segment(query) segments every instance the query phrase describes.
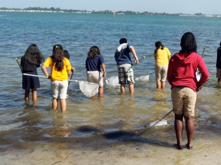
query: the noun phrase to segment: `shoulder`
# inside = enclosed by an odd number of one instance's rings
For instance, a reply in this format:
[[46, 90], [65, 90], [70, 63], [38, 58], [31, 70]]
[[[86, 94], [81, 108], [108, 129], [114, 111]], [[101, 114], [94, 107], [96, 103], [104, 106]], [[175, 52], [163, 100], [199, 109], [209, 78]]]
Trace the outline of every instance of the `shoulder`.
[[44, 61], [47, 62], [52, 62], [52, 60], [51, 56], [49, 57]]
[[66, 61], [64, 62], [69, 61], [69, 59], [65, 57], [63, 57], [63, 60]]
[[168, 51], [170, 50], [166, 47], [163, 48]]
[[127, 46], [127, 48], [133, 48], [133, 46], [132, 45], [128, 43]]
[[100, 54], [98, 57], [101, 58], [103, 58], [103, 55]]
[[170, 60], [173, 61], [177, 60], [178, 59], [177, 55], [178, 57], [179, 53], [175, 53], [175, 54], [171, 56]]

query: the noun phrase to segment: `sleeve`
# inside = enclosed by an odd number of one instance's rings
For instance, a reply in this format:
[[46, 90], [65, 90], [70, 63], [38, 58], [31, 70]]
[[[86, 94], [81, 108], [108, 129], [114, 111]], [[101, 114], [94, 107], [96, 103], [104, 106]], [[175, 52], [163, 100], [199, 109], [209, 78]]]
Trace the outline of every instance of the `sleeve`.
[[172, 55], [171, 54], [168, 48], [166, 49], [167, 51], [168, 57]]
[[71, 70], [71, 66], [70, 62], [66, 57], [65, 60], [66, 70]]
[[101, 54], [99, 60], [100, 58], [100, 62], [101, 64], [105, 63], [104, 59], [102, 55]]
[[198, 88], [207, 82], [209, 77], [209, 73], [204, 61], [201, 56], [200, 58], [198, 68], [201, 74], [201, 78], [199, 82], [197, 84], [197, 88]]
[[127, 48], [129, 51], [130, 53], [131, 51], [131, 49], [129, 48], [134, 47], [132, 45], [128, 44], [127, 43]]
[[45, 66], [48, 67], [52, 65], [52, 62], [51, 57], [48, 57], [44, 63]]

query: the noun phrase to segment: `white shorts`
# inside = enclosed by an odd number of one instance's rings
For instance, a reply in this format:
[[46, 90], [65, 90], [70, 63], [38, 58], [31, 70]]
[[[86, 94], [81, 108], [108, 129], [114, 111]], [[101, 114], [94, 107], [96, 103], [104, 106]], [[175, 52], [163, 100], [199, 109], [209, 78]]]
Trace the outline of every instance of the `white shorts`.
[[100, 87], [103, 87], [103, 73], [98, 71], [87, 71], [87, 81], [90, 82], [99, 84]]
[[58, 80], [51, 82], [51, 86], [52, 94], [53, 98], [58, 99], [65, 99], [67, 98], [66, 94], [67, 95], [68, 84], [68, 80], [63, 81], [59, 81]]

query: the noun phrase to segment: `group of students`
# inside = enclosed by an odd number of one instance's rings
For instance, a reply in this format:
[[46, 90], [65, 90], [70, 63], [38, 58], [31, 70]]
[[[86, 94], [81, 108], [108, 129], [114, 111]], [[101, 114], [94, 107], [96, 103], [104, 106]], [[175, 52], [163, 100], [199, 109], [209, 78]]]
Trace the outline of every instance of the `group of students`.
[[[156, 48], [154, 54], [156, 62], [155, 66], [156, 82], [157, 88], [164, 89], [166, 78], [171, 86], [171, 94], [173, 107], [173, 111], [175, 115], [174, 123], [177, 141], [176, 146], [177, 149], [183, 149], [182, 140], [183, 118], [185, 119], [186, 124], [187, 142], [186, 146], [188, 149], [192, 149], [192, 144], [194, 129], [193, 119], [195, 110], [195, 106], [197, 98], [197, 92], [201, 89], [203, 84], [208, 80], [209, 73], [201, 56], [197, 54], [197, 46], [195, 37], [191, 32], [187, 32], [182, 36], [180, 44], [181, 48], [180, 52], [170, 57], [171, 55], [169, 49], [163, 46], [161, 42], [156, 42], [155, 44]], [[53, 94], [52, 108], [57, 110], [58, 100], [61, 100], [61, 110], [66, 111], [66, 96], [68, 85], [68, 77], [70, 76], [72, 67], [68, 58], [65, 58], [63, 49], [61, 45], [54, 45], [52, 56], [48, 57], [43, 64], [42, 69], [43, 73], [51, 80], [52, 96]], [[134, 92], [134, 75], [132, 66], [133, 64], [131, 57], [131, 52], [135, 59], [135, 64], [139, 63], [134, 47], [127, 43], [127, 38], [121, 38], [119, 42], [120, 44], [116, 50], [115, 55], [116, 64], [118, 65], [118, 75], [121, 93], [125, 93], [125, 85], [129, 83], [129, 90], [132, 95]], [[104, 59], [100, 52], [99, 48], [96, 45], [90, 48], [86, 61], [87, 77], [89, 82], [99, 83], [99, 97], [102, 97], [103, 93], [103, 79], [106, 75], [106, 72]], [[27, 50], [21, 60], [21, 64], [23, 73], [37, 74], [36, 69], [44, 60], [38, 48], [35, 44], [31, 44]], [[38, 78], [23, 75], [23, 89], [25, 89], [25, 100], [28, 100], [30, 89], [32, 89], [33, 101], [37, 101], [37, 93], [36, 88], [40, 87]], [[198, 82], [195, 74], [198, 67], [201, 74], [201, 78]], [[51, 71], [49, 75], [46, 69], [47, 67], [51, 67]], [[103, 72], [100, 71], [102, 67]]]

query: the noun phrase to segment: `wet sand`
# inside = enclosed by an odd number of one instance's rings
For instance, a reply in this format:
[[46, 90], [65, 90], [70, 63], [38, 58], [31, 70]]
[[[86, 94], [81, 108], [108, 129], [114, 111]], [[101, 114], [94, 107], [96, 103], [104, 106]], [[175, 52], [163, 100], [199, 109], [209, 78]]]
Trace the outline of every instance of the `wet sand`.
[[[173, 124], [166, 127], [155, 127], [141, 136], [133, 135], [127, 132], [122, 131], [113, 133], [94, 135], [79, 138], [63, 137], [45, 138], [38, 142], [33, 139], [17, 139], [17, 144], [13, 146], [7, 147], [0, 149], [0, 153], [1, 165], [35, 165], [39, 164], [50, 165], [72, 165], [129, 165], [162, 164], [169, 165], [173, 164], [184, 165], [197, 165], [195, 164], [206, 165], [211, 164], [216, 165], [221, 164], [221, 150], [220, 146], [221, 144], [220, 135], [221, 131], [216, 131], [216, 126], [212, 127], [204, 127], [203, 133], [199, 127], [195, 129], [195, 134], [193, 143], [194, 145], [192, 150], [185, 148], [182, 150], [178, 150], [173, 147], [175, 140], [175, 136], [172, 130]], [[185, 133], [184, 131], [183, 145], [185, 145], [186, 139]]]

